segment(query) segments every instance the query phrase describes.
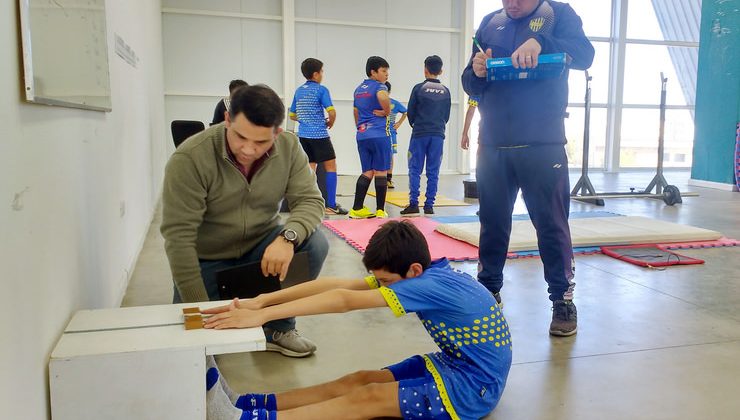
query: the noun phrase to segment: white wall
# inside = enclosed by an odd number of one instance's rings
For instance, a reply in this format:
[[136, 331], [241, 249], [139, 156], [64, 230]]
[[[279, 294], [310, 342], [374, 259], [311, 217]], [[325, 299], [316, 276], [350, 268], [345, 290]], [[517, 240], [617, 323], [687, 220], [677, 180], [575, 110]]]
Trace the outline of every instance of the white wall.
[[[423, 59], [430, 54], [441, 55], [446, 67], [440, 80], [452, 90], [453, 103], [442, 167], [443, 172], [456, 172], [467, 169], [458, 146], [462, 122], [462, 105], [466, 100], [460, 84], [460, 76], [468, 50], [465, 40], [466, 7], [472, 7], [472, 2], [455, 0], [393, 0], [377, 1], [369, 8], [366, 0], [234, 0], [215, 3], [190, 0], [163, 0], [163, 38], [166, 102], [166, 120], [192, 119], [210, 122], [214, 107], [220, 97], [227, 94], [227, 84], [232, 79], [241, 78], [250, 83], [266, 83], [278, 92], [289, 105], [295, 88], [305, 81], [300, 72], [300, 64], [306, 57], [317, 57], [325, 63], [324, 83], [331, 92], [337, 112], [337, 123], [330, 132], [337, 155], [339, 173], [358, 175], [361, 171], [356, 147], [352, 105], [353, 90], [365, 77], [365, 61], [370, 55], [380, 55], [389, 61], [393, 97], [406, 104], [412, 87], [423, 80]], [[394, 173], [407, 173], [406, 155], [411, 129], [406, 123], [399, 131], [399, 152]], [[294, 61], [284, 63], [285, 54]]]
[[[141, 0], [107, 0], [107, 27], [113, 111], [109, 113], [27, 104], [21, 100], [21, 69], [16, 0], [1, 0], [0, 5], [0, 141], [0, 264], [2, 268], [0, 303], [2, 309], [0, 359], [0, 417], [10, 419], [47, 419], [49, 407], [47, 368], [49, 354], [71, 316], [78, 309], [118, 306], [132, 269], [139, 252], [159, 195], [163, 169], [167, 156], [163, 98], [161, 38], [161, 5], [159, 1]], [[113, 53], [114, 34], [118, 34], [141, 58], [135, 69]]]

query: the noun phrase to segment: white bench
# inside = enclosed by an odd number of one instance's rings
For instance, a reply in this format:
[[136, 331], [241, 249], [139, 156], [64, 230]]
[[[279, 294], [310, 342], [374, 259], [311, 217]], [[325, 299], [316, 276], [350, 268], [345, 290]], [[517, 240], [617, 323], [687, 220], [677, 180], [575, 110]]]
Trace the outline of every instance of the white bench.
[[53, 420], [114, 419], [205, 419], [205, 356], [221, 354], [265, 350], [265, 337], [261, 328], [225, 330], [184, 330], [182, 308], [198, 306], [202, 309], [229, 303], [223, 301], [79, 311], [74, 315], [52, 353], [49, 365], [52, 416]]

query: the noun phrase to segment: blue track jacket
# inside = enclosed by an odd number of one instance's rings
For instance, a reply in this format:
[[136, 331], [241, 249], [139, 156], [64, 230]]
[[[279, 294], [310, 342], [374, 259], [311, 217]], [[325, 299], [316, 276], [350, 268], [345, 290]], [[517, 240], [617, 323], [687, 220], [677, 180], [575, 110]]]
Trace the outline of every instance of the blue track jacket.
[[[479, 140], [480, 144], [500, 147], [545, 144], [565, 144], [564, 120], [568, 99], [568, 69], [557, 79], [499, 81], [490, 82], [476, 76], [472, 69], [472, 58], [479, 50], [473, 45], [473, 53], [462, 75], [462, 83], [465, 91], [471, 96], [480, 97], [479, 110], [481, 114], [480, 135]], [[572, 57], [571, 69], [585, 70], [591, 66], [594, 55], [594, 48], [584, 34], [581, 20], [569, 4], [546, 0], [541, 0], [537, 8], [528, 16], [518, 19], [510, 19], [503, 8], [484, 17], [475, 35], [484, 50], [491, 48], [494, 57], [510, 57], [517, 48], [530, 38], [536, 39], [542, 47], [541, 54], [560, 53], [564, 52]]]

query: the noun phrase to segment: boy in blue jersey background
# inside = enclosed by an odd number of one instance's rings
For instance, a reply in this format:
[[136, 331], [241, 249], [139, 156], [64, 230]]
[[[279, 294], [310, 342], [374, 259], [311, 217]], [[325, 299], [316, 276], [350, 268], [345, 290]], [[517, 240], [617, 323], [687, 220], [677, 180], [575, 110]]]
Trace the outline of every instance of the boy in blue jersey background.
[[409, 122], [413, 129], [408, 152], [409, 184], [409, 205], [400, 212], [402, 216], [419, 216], [419, 190], [421, 173], [426, 162], [427, 183], [424, 206], [424, 214], [434, 214], [433, 206], [435, 201], [442, 158], [445, 134], [445, 127], [450, 115], [451, 101], [451, 96], [448, 88], [442, 84], [438, 78], [442, 71], [442, 59], [435, 54], [426, 58], [424, 62], [424, 71], [425, 81], [416, 85], [412, 90], [408, 105], [408, 116]]
[[466, 112], [464, 120], [463, 132], [462, 132], [460, 145], [463, 150], [468, 150], [470, 145], [469, 135], [469, 131], [471, 123], [478, 105], [479, 98], [475, 96], [470, 96], [467, 102], [468, 106]]
[[360, 371], [321, 385], [274, 394], [235, 394], [221, 378], [214, 363], [209, 360], [208, 379], [208, 411], [229, 412], [230, 418], [279, 419], [314, 419], [337, 418], [370, 418], [390, 417], [409, 419], [479, 419], [492, 411], [502, 396], [512, 359], [511, 337], [507, 323], [493, 296], [474, 278], [452, 268], [446, 259], [431, 261], [428, 245], [422, 233], [411, 223], [404, 221], [389, 221], [379, 228], [370, 240], [363, 258], [363, 264], [373, 274], [363, 279], [321, 279], [245, 300], [235, 299], [230, 305], [203, 311], [213, 314], [206, 322], [206, 328], [234, 328], [258, 326], [271, 319], [293, 316], [346, 312], [352, 310], [388, 306], [397, 317], [414, 312], [439, 348], [437, 352], [415, 356], [380, 370]]
[[[394, 187], [392, 180], [394, 161], [394, 155], [397, 154], [397, 129], [402, 125], [406, 118], [407, 108], [394, 98], [390, 98], [391, 104], [391, 112], [389, 115], [389, 122], [391, 130], [391, 138], [392, 152], [390, 169], [387, 174], [387, 189], [393, 189]], [[391, 89], [391, 83], [387, 80], [385, 84], [390, 95]], [[401, 114], [401, 118], [397, 120], [397, 114]]]
[[[357, 129], [356, 140], [362, 168], [362, 172], [356, 184], [355, 197], [353, 207], [349, 214], [350, 218], [360, 219], [376, 217], [387, 218], [388, 216], [384, 209], [387, 190], [387, 173], [390, 168], [392, 156], [390, 122], [388, 117], [390, 113], [390, 100], [387, 88], [384, 83], [388, 80], [389, 63], [380, 56], [370, 56], [366, 63], [366, 73], [368, 77], [355, 89], [353, 106], [355, 122]], [[375, 178], [376, 206], [376, 212], [370, 211], [364, 204], [364, 200], [371, 182]]]
[[[320, 60], [313, 58], [308, 58], [301, 63], [301, 71], [306, 79], [305, 83], [297, 88], [289, 112], [290, 119], [299, 123], [297, 135], [302, 146], [308, 157], [311, 168], [315, 173], [318, 163], [322, 163], [326, 173], [326, 193], [325, 214], [330, 215], [343, 215], [349, 213], [336, 202], [337, 176], [336, 155], [327, 130], [333, 127], [336, 117], [336, 113], [328, 89], [321, 84], [323, 77], [323, 64]], [[324, 110], [329, 118], [325, 118]]]

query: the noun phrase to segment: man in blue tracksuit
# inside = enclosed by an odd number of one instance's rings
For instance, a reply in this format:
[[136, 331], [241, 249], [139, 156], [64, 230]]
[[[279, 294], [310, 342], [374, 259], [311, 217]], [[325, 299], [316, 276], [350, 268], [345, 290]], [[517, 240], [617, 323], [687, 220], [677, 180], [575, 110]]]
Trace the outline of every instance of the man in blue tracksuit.
[[503, 272], [512, 224], [511, 214], [520, 188], [537, 233], [538, 244], [553, 310], [550, 335], [567, 336], [577, 333], [577, 315], [573, 302], [574, 272], [572, 247], [568, 222], [569, 194], [568, 164], [565, 149], [564, 117], [568, 100], [568, 69], [559, 78], [538, 80], [486, 81], [485, 59], [489, 57], [511, 57], [515, 67], [531, 68], [536, 66], [539, 55], [565, 52], [572, 58], [571, 68], [582, 70], [590, 68], [595, 51], [583, 32], [581, 19], [568, 4], [547, 0], [503, 0], [504, 8], [484, 17], [475, 36], [485, 53], [481, 52], [474, 46], [471, 58], [462, 75], [463, 86], [468, 95], [480, 97], [479, 110], [481, 117], [477, 171], [481, 226], [480, 241], [480, 266], [479, 280], [500, 300], [499, 292], [503, 285]]
[[443, 61], [439, 56], [433, 55], [426, 58], [424, 64], [424, 71], [425, 81], [414, 86], [412, 90], [408, 104], [407, 114], [409, 122], [413, 129], [408, 152], [409, 185], [410, 189], [408, 206], [399, 213], [403, 216], [419, 216], [419, 190], [421, 173], [426, 160], [427, 183], [424, 206], [424, 214], [434, 214], [433, 207], [437, 191], [440, 167], [442, 158], [445, 134], [445, 127], [450, 115], [451, 97], [449, 89], [441, 83], [438, 78], [442, 71]]

